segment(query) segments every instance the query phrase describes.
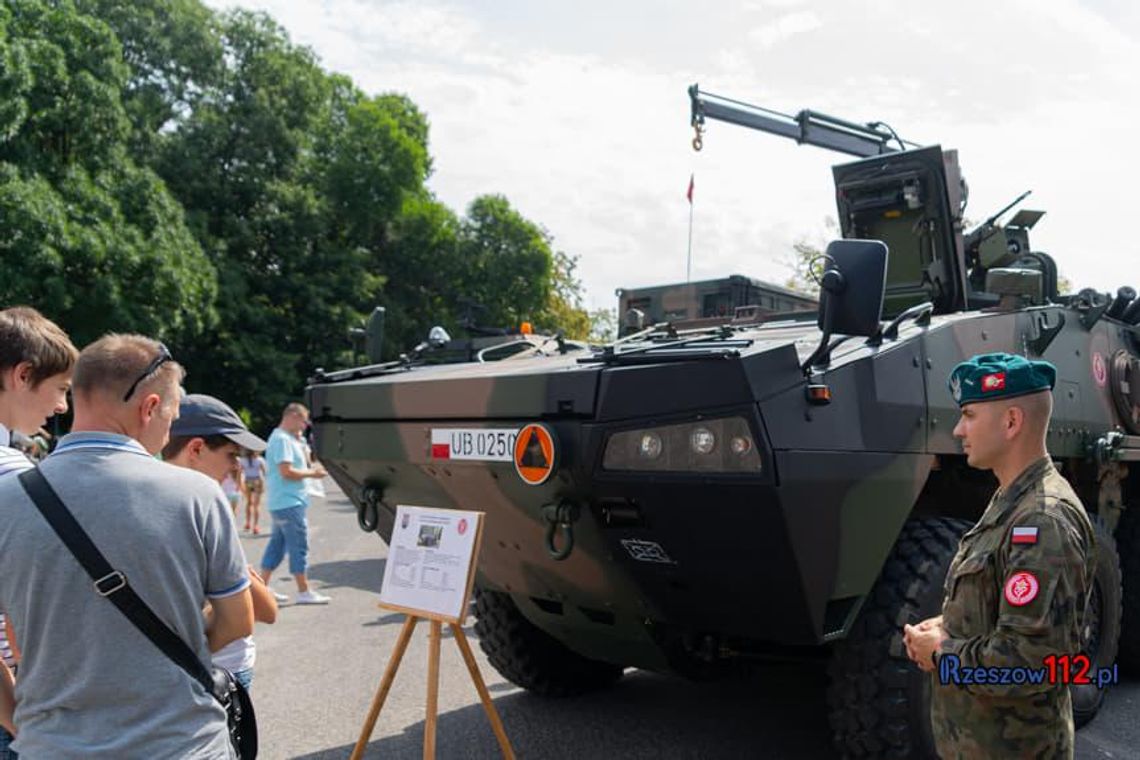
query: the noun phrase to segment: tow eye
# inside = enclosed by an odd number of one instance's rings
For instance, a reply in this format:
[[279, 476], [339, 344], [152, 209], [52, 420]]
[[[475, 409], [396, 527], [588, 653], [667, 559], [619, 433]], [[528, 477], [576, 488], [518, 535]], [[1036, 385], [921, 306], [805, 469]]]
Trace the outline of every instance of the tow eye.
[[[574, 547], [573, 523], [577, 521], [580, 513], [578, 505], [566, 499], [557, 504], [549, 504], [542, 507], [542, 516], [548, 523], [545, 535], [545, 546], [552, 558], [558, 561], [565, 560], [571, 553]], [[560, 528], [563, 535], [561, 550], [555, 547], [555, 534]]]
[[381, 493], [377, 488], [368, 487], [364, 489], [358, 511], [358, 526], [365, 532], [373, 532], [378, 528], [379, 508]]

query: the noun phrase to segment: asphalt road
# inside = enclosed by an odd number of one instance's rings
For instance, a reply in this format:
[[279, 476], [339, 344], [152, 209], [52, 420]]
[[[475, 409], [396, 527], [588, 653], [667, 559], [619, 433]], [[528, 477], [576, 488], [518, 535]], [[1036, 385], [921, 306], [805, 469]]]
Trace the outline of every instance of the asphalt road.
[[[830, 758], [822, 666], [766, 665], [752, 674], [733, 681], [697, 684], [631, 669], [611, 690], [585, 697], [554, 701], [535, 698], [505, 681], [485, 662], [470, 625], [466, 631], [518, 758]], [[282, 605], [276, 624], [257, 626], [258, 657], [253, 692], [264, 759], [338, 760], [349, 756], [404, 619], [376, 607], [387, 547], [376, 535], [359, 531], [352, 506], [327, 479], [328, 499], [315, 501], [311, 510], [311, 576], [315, 586], [334, 598], [326, 607]], [[364, 756], [372, 758], [417, 758], [422, 756], [427, 667], [428, 624], [419, 624]], [[438, 758], [499, 758], [497, 744], [457, 649], [445, 630], [442, 647], [437, 754]], [[1129, 681], [1116, 686], [1098, 717], [1077, 735], [1077, 759], [1134, 758], [1140, 755], [1140, 681]], [[258, 564], [267, 539], [243, 537], [249, 561]], [[292, 595], [296, 587], [282, 570], [272, 584], [278, 590]]]

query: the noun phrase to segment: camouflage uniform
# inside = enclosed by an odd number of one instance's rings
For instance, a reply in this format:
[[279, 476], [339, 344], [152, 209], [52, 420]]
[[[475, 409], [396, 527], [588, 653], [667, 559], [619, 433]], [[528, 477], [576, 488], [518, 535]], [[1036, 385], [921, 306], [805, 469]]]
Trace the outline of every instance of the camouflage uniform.
[[[963, 667], [1015, 667], [1042, 668], [1046, 655], [1076, 654], [1095, 567], [1095, 540], [1090, 520], [1068, 482], [1059, 474], [1047, 456], [1031, 464], [1007, 489], [996, 492], [979, 522], [963, 538], [947, 575], [943, 605], [943, 630], [948, 639], [942, 643], [941, 655], [957, 654]], [[1068, 686], [1048, 684], [941, 685], [936, 669], [932, 693], [932, 730], [941, 758], [1073, 758], [1074, 728]], [[1015, 607], [1004, 589], [1013, 575], [1029, 572], [1038, 580], [1037, 593], [1026, 603]], [[1035, 543], [1013, 543], [1014, 527], [1033, 533]]]

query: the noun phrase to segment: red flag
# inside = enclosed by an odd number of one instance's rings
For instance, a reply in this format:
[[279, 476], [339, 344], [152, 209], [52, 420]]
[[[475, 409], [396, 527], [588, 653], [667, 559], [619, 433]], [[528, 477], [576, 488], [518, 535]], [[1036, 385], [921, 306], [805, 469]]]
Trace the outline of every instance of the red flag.
[[690, 204], [692, 204], [693, 193], [694, 189], [694, 177], [691, 173], [690, 182], [687, 191], [686, 196]]

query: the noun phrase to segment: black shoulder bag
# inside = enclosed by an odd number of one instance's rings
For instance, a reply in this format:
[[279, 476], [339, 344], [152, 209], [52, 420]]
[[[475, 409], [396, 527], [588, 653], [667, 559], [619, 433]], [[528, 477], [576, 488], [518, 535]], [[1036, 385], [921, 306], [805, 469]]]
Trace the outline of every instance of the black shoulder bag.
[[195, 680], [222, 705], [226, 712], [230, 742], [240, 760], [255, 760], [258, 744], [255, 714], [247, 691], [226, 669], [215, 666], [207, 668], [188, 645], [168, 626], [162, 621], [131, 587], [125, 575], [111, 566], [37, 468], [25, 471], [18, 476], [22, 486], [46, 520], [93, 580], [95, 592], [113, 603], [152, 643]]

